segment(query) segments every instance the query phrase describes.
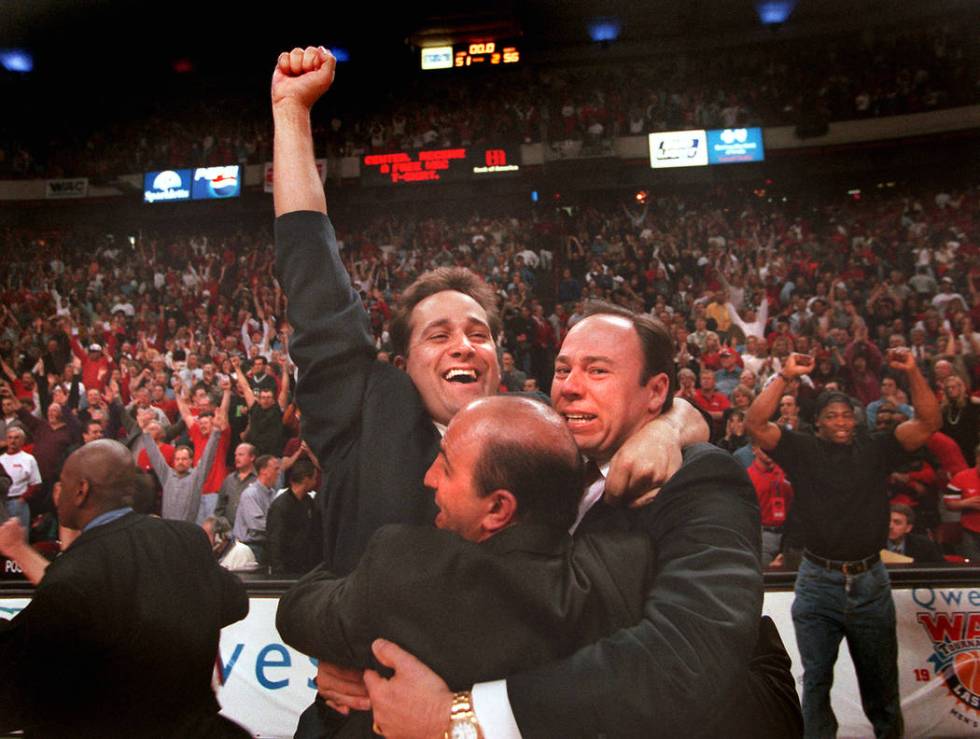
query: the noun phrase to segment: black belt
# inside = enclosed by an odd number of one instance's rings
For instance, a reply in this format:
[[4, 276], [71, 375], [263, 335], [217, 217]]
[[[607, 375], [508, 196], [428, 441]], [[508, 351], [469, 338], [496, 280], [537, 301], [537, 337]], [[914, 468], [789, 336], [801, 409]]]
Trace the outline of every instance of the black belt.
[[775, 527], [769, 526], [763, 526], [762, 528], [764, 532], [773, 533], [782, 533], [785, 527], [781, 526]]
[[803, 557], [810, 562], [831, 571], [838, 571], [848, 575], [854, 575], [864, 573], [880, 561], [880, 553], [876, 553], [864, 559], [851, 561], [831, 560], [820, 557], [807, 550], [804, 550]]

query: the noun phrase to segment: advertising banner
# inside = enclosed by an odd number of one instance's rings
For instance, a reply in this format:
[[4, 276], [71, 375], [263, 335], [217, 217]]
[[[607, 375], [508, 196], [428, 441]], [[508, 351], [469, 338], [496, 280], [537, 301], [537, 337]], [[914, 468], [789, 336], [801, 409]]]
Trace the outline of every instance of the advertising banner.
[[703, 129], [684, 131], [662, 132], [649, 134], [649, 146], [651, 167], [656, 169], [699, 166], [707, 166], [708, 160], [706, 133]]
[[144, 203], [166, 202], [184, 200], [191, 200], [192, 169], [179, 169], [155, 172], [149, 172], [144, 175]]
[[734, 129], [711, 130], [707, 132], [708, 160], [709, 164], [725, 164], [764, 161], [763, 133], [761, 128], [736, 128]]
[[88, 178], [72, 178], [70, 179], [59, 179], [47, 180], [45, 183], [45, 198], [50, 199], [82, 198], [86, 197], [88, 190]]
[[[980, 734], [980, 589], [936, 587], [894, 590], [899, 648], [899, 677], [906, 731], [908, 737], [973, 736]], [[247, 618], [222, 630], [214, 680], [223, 713], [259, 737], [292, 737], [300, 713], [312, 702], [315, 692], [316, 661], [284, 645], [274, 626], [278, 598], [252, 598]], [[874, 735], [863, 713], [855, 672], [847, 647], [842, 643], [837, 661], [831, 698], [842, 738]], [[790, 656], [798, 690], [802, 688], [802, 670], [791, 615], [793, 592], [767, 592], [763, 611], [774, 619]], [[26, 598], [0, 599], [0, 618], [12, 618], [30, 602]]]

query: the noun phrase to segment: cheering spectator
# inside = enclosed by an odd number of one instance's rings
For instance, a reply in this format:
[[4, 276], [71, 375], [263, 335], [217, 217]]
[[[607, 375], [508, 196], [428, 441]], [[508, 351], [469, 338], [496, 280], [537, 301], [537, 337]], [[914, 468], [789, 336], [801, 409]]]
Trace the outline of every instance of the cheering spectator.
[[[285, 434], [283, 424], [283, 414], [288, 404], [289, 383], [284, 376], [278, 395], [278, 404], [272, 389], [265, 387], [257, 391], [257, 397], [245, 375], [240, 368], [240, 361], [236, 358], [232, 360], [236, 370], [238, 387], [248, 409], [248, 429], [241, 437], [254, 446], [258, 455], [270, 455], [277, 456], [282, 453], [285, 440]], [[287, 364], [284, 358], [283, 365]]]
[[163, 493], [161, 505], [161, 514], [163, 518], [196, 522], [201, 502], [201, 491], [214, 459], [221, 433], [216, 428], [212, 431], [205, 447], [201, 462], [197, 467], [193, 467], [193, 451], [187, 446], [177, 447], [174, 454], [174, 465], [171, 470], [146, 427], [151, 423], [148, 416], [144, 416], [144, 426], [143, 443], [153, 469], [161, 483]]

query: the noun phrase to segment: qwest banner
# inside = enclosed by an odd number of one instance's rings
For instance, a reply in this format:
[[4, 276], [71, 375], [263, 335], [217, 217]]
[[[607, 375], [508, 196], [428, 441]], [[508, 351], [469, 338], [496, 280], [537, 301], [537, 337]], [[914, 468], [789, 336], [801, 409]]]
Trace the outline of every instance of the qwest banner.
[[[908, 737], [977, 736], [980, 731], [980, 589], [948, 588], [919, 588], [894, 591], [899, 645], [899, 674], [906, 733]], [[283, 644], [274, 626], [278, 598], [251, 598], [248, 617], [222, 631], [216, 670], [217, 693], [223, 713], [259, 737], [292, 737], [300, 713], [312, 702], [315, 692], [316, 662]], [[831, 696], [841, 736], [870, 736], [873, 732], [861, 709], [857, 682], [849, 652], [842, 644], [836, 665], [834, 685]], [[799, 691], [802, 685], [802, 671], [791, 616], [792, 592], [767, 592], [763, 611], [774, 619], [793, 662], [793, 673]], [[28, 599], [0, 599], [0, 618], [11, 618], [28, 604]]]

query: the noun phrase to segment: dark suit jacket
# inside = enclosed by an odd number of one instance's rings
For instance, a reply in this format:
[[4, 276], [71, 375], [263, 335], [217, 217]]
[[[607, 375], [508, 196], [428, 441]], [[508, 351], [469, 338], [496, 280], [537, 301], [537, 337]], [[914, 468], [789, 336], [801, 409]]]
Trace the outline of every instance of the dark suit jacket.
[[[285, 642], [303, 652], [339, 665], [378, 669], [369, 647], [377, 636], [393, 641], [417, 656], [456, 690], [567, 656], [577, 648], [639, 621], [651, 571], [650, 539], [644, 534], [612, 534], [572, 538], [566, 533], [535, 524], [515, 524], [477, 545], [448, 532], [425, 527], [389, 526], [377, 531], [355, 571], [341, 580], [322, 568], [301, 579], [280, 602], [276, 625]], [[370, 719], [362, 714], [337, 733], [344, 736], [370, 736]]]
[[[610, 736], [690, 736], [696, 695], [733, 696], [744, 678], [759, 628], [762, 597], [758, 506], [749, 479], [728, 454], [716, 449], [713, 456], [703, 450], [688, 452], [685, 467], [636, 518], [658, 552], [658, 576], [647, 596], [644, 622], [546, 667], [508, 680], [510, 699], [523, 736], [593, 736], [603, 731]], [[422, 491], [422, 478], [438, 451], [439, 437], [408, 375], [375, 359], [368, 318], [339, 257], [332, 226], [324, 215], [312, 212], [292, 212], [276, 220], [277, 276], [289, 299], [288, 317], [295, 330], [289, 350], [300, 371], [296, 397], [303, 414], [303, 435], [327, 472], [326, 490], [315, 498], [321, 519], [323, 563], [341, 576], [352, 571], [375, 530], [388, 523], [431, 524], [437, 511], [430, 495]], [[764, 710], [790, 717], [779, 736], [798, 733], [799, 701], [779, 687]], [[786, 660], [785, 649], [771, 654], [775, 662]], [[759, 715], [757, 725], [766, 725], [770, 715]]]
[[[596, 504], [579, 527], [582, 532], [639, 531], [648, 534], [657, 553], [654, 586], [645, 600], [643, 619], [638, 624], [578, 651], [568, 658], [507, 679], [509, 699], [523, 737], [693, 737], [785, 737], [802, 735], [802, 718], [786, 652], [771, 621], [759, 622], [763, 591], [759, 557], [761, 529], [757, 502], [750, 480], [732, 456], [706, 443], [685, 449], [683, 466], [668, 482], [651, 504], [636, 511]], [[692, 704], [702, 702], [704, 713], [692, 713]]]
[[946, 561], [942, 552], [939, 546], [926, 536], [911, 533], [906, 535], [905, 542], [905, 552], [906, 556], [911, 557], [916, 563], [940, 563]]
[[295, 400], [302, 411], [302, 435], [326, 471], [324, 489], [315, 498], [322, 562], [338, 574], [348, 574], [357, 563], [374, 531], [390, 523], [432, 524], [437, 511], [431, 495], [423, 491], [422, 478], [438, 452], [439, 436], [409, 376], [392, 365], [377, 361], [368, 317], [340, 259], [332, 226], [324, 215], [298, 211], [281, 217], [276, 221], [277, 277], [289, 299], [288, 318], [295, 331], [290, 342], [290, 356], [299, 369]]
[[30, 736], [73, 737], [242, 736], [241, 730], [217, 716], [219, 708], [210, 684], [221, 627], [244, 617], [249, 609], [243, 584], [216, 564], [204, 532], [194, 525], [131, 514], [84, 532], [47, 570], [28, 607], [9, 622], [0, 623], [0, 729], [31, 727]]

